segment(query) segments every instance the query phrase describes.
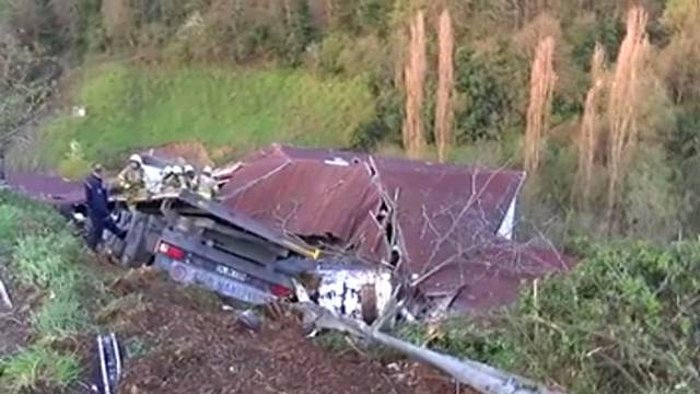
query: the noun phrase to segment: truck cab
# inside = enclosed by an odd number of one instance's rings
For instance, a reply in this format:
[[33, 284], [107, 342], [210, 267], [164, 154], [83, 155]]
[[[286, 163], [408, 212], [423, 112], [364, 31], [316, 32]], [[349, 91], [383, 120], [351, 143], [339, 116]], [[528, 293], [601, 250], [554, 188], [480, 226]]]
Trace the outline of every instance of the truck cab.
[[112, 238], [108, 244], [112, 253], [122, 264], [133, 267], [145, 263], [153, 264], [168, 273], [172, 279], [181, 283], [199, 285], [223, 295], [251, 304], [264, 304], [279, 298], [292, 297], [294, 287], [292, 279], [314, 270], [319, 253], [299, 240], [272, 230], [244, 215], [232, 212], [217, 202], [205, 199], [190, 191], [184, 190], [175, 194], [154, 196], [135, 203], [134, 209], [119, 210], [118, 224], [129, 231], [125, 243]]
[[132, 201], [132, 209], [119, 209], [119, 225], [128, 230], [126, 241], [122, 242], [112, 237], [108, 245], [113, 254], [122, 264], [133, 267], [147, 262], [166, 272], [173, 280], [185, 284], [200, 286], [222, 295], [248, 304], [261, 305], [282, 298], [295, 297], [294, 280], [302, 285], [317, 303], [340, 314], [368, 322], [381, 313], [391, 298], [393, 290], [392, 275], [376, 266], [346, 256], [324, 253], [292, 235], [280, 232], [212, 200], [208, 200], [188, 190], [183, 190], [174, 194], [155, 195], [139, 201]]

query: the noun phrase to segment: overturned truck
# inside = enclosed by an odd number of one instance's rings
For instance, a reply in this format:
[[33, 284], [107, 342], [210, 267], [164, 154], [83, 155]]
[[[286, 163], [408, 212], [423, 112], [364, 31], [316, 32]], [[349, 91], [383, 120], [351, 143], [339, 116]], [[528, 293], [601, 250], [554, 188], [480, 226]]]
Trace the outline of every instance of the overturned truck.
[[123, 198], [116, 198], [115, 218], [119, 226], [129, 231], [124, 242], [106, 233], [105, 252], [122, 265], [134, 267], [150, 263], [167, 272], [173, 280], [181, 283], [202, 286], [232, 299], [254, 305], [266, 304], [281, 298], [294, 297], [295, 281], [305, 287], [313, 296], [316, 302], [341, 314], [370, 323], [374, 320], [388, 300], [392, 290], [391, 275], [361, 261], [341, 255], [323, 252], [294, 237], [264, 225], [246, 215], [230, 210], [218, 202], [206, 199], [188, 190], [175, 193], [158, 194], [130, 201], [128, 209]]

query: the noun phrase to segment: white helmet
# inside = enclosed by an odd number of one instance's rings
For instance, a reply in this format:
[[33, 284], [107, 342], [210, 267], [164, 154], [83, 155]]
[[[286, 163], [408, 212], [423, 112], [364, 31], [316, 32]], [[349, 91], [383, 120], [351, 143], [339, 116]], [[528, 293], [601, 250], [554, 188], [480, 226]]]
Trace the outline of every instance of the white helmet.
[[139, 165], [143, 165], [143, 161], [140, 155], [136, 154], [132, 154], [129, 159], [130, 162], [135, 162], [139, 164]]
[[183, 170], [181, 166], [177, 165], [176, 165], [174, 166], [173, 167], [173, 172], [174, 174], [179, 175], [183, 174]]
[[187, 163], [184, 167], [184, 172], [187, 173], [194, 173], [195, 171], [194, 167], [192, 165], [188, 164]]
[[212, 173], [212, 169], [211, 167], [207, 165], [202, 169], [202, 173], [205, 175], [211, 175]]

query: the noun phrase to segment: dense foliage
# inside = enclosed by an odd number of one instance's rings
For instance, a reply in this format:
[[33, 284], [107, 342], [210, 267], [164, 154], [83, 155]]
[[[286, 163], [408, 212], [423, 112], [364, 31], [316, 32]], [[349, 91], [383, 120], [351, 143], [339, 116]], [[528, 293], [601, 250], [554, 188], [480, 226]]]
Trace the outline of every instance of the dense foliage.
[[[675, 243], [663, 248], [640, 242], [631, 242], [593, 245], [581, 242], [576, 247], [585, 258], [571, 275], [541, 281], [524, 290], [519, 304], [512, 309], [495, 314], [488, 325], [459, 319], [451, 322], [444, 329], [445, 334], [434, 343], [436, 347], [491, 363], [566, 387], [576, 393], [692, 393], [700, 391], [700, 335], [700, 264], [700, 241]], [[407, 329], [408, 337], [421, 338], [422, 333]]]
[[[169, 85], [179, 85], [179, 79], [168, 80], [176, 67], [195, 77], [201, 68], [236, 66], [291, 69], [320, 78], [350, 79], [364, 84], [372, 109], [362, 106], [362, 117], [337, 117], [353, 130], [340, 132], [345, 137], [280, 138], [301, 143], [338, 142], [346, 146], [370, 151], [400, 145], [404, 114], [402, 72], [407, 36], [407, 21], [418, 8], [426, 9], [429, 61], [423, 122], [427, 133], [432, 135], [436, 65], [435, 25], [441, 8], [450, 8], [455, 25], [455, 66], [454, 161], [518, 166], [527, 106], [529, 67], [538, 38], [544, 34], [555, 37], [555, 70], [558, 76], [552, 103], [550, 131], [541, 174], [531, 174], [530, 195], [538, 205], [539, 223], [550, 222], [553, 217], [569, 218], [555, 223], [559, 236], [581, 231], [592, 236], [601, 232], [603, 188], [594, 188], [590, 204], [574, 205], [578, 124], [590, 82], [590, 60], [597, 42], [606, 50], [608, 68], [613, 67], [624, 32], [625, 1], [537, 2], [529, 0], [507, 1], [480, 1], [366, 0], [359, 2], [339, 0], [189, 0], [176, 2], [164, 0], [32, 0], [15, 2], [0, 0], [3, 28], [10, 30], [15, 56], [2, 58], [6, 64], [27, 64], [27, 56], [37, 59], [55, 59], [65, 66], [99, 63], [105, 59], [128, 59], [129, 66], [168, 70], [161, 79]], [[641, 2], [650, 15], [647, 31], [652, 47], [651, 65], [644, 76], [648, 81], [644, 90], [648, 103], [635, 120], [644, 153], [635, 158], [633, 172], [646, 181], [625, 185], [616, 233], [665, 239], [700, 229], [700, 200], [691, 175], [700, 160], [697, 149], [698, 85], [700, 81], [700, 32], [696, 7], [692, 0], [647, 0]], [[136, 129], [138, 140], [155, 144], [172, 131], [172, 122], [141, 124], [138, 119], [160, 118], [140, 101], [159, 94], [151, 86], [127, 84], [105, 93], [124, 103], [104, 108], [109, 111], [138, 108], [138, 117], [94, 117], [93, 121], [112, 122], [112, 129]], [[232, 134], [245, 142], [268, 143], [268, 138], [250, 138], [256, 128], [269, 122], [247, 122], [248, 116], [230, 115], [219, 127], [190, 119], [179, 119], [179, 128], [218, 141]], [[3, 109], [22, 104], [22, 109], [2, 110], [5, 125], [20, 125], [24, 114], [49, 95], [44, 90], [35, 91], [28, 97], [26, 88], [21, 93], [3, 94]], [[329, 115], [333, 103], [304, 110], [292, 116], [303, 121], [285, 133], [295, 136], [321, 128], [338, 128], [337, 123], [313, 119]], [[57, 133], [62, 151], [43, 156], [66, 155], [67, 141], [77, 139], [92, 158], [101, 148], [92, 146], [89, 135], [96, 126], [87, 121], [84, 132]], [[269, 96], [280, 90], [279, 109], [301, 102], [284, 88], [314, 91], [317, 81], [300, 79], [301, 85], [260, 86]], [[35, 60], [22, 79], [27, 87], [45, 88], [48, 63]], [[665, 207], [664, 214], [674, 218], [657, 228], [648, 205], [640, 203], [649, 199]], [[100, 155], [116, 153], [140, 142], [111, 144], [116, 151], [99, 151]], [[192, 85], [192, 105], [199, 91], [215, 92], [208, 87]], [[68, 119], [59, 129], [81, 127]], [[596, 182], [604, 185], [607, 174], [596, 173]], [[354, 88], [349, 102], [365, 96]], [[239, 89], [237, 83], [216, 85], [224, 89]], [[195, 103], [213, 109], [210, 100]], [[11, 87], [6, 74], [4, 92]], [[231, 102], [234, 109], [248, 107]], [[200, 115], [215, 120], [219, 115]]]

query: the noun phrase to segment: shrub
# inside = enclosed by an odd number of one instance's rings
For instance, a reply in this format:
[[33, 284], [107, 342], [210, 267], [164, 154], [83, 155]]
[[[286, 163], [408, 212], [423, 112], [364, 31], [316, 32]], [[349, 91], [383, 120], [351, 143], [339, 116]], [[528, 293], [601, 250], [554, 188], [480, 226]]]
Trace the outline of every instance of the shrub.
[[593, 244], [583, 241], [573, 243], [575, 252], [585, 257], [570, 275], [543, 280], [537, 286], [537, 293], [528, 288], [523, 290], [521, 300], [512, 309], [496, 313], [489, 325], [459, 318], [445, 327], [445, 336], [436, 343], [436, 347], [498, 365], [503, 368], [567, 387], [571, 392], [620, 393], [656, 392], [661, 393], [693, 393], [700, 389], [700, 304], [696, 301], [700, 290], [700, 241], [681, 242], [661, 247], [642, 242], [622, 242], [611, 244]]
[[455, 107], [460, 108], [455, 115], [457, 141], [463, 143], [482, 138], [493, 139], [498, 139], [503, 131], [515, 125], [522, 125], [522, 113], [523, 101], [522, 92], [526, 91], [525, 87], [527, 67], [519, 57], [509, 52], [507, 48], [502, 47], [496, 53], [484, 54], [478, 54], [469, 48], [464, 47], [457, 49], [456, 62], [456, 90], [465, 105]]

